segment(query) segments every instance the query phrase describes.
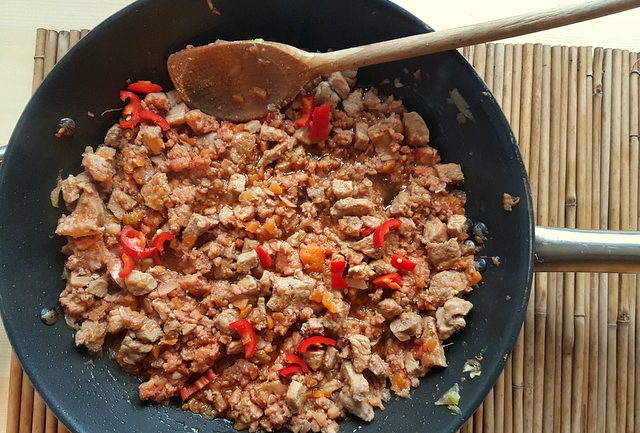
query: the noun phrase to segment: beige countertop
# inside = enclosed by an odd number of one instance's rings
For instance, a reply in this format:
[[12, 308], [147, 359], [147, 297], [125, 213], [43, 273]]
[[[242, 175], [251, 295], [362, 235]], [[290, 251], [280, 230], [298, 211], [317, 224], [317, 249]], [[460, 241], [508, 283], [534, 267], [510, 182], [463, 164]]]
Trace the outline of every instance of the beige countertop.
[[[32, 70], [36, 28], [40, 27], [61, 30], [91, 28], [113, 13], [131, 2], [127, 0], [104, 0], [97, 2], [86, 0], [66, 0], [62, 2], [47, 0], [0, 0], [0, 82], [4, 83], [5, 96], [0, 99], [0, 146], [7, 143], [15, 124], [31, 93]], [[640, 38], [637, 33], [640, 20], [640, 9], [588, 22], [512, 39], [508, 42], [537, 42], [554, 45], [589, 45], [640, 51]], [[459, 0], [454, 6], [450, 3], [435, 4], [422, 0], [395, 0], [401, 5], [438, 30], [525, 12], [527, 8], [542, 8], [572, 3], [575, 1], [539, 0], [534, 5], [506, 0]], [[0, 433], [5, 432], [10, 350], [8, 341], [0, 322]]]

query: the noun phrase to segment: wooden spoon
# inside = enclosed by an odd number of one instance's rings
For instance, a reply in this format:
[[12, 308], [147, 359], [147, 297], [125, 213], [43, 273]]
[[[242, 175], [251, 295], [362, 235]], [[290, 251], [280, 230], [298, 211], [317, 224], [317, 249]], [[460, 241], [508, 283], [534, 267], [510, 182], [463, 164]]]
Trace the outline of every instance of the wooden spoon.
[[293, 99], [309, 81], [323, 74], [418, 56], [539, 31], [587, 20], [619, 12], [640, 6], [640, 0], [599, 0], [568, 6], [564, 6], [452, 29], [406, 37], [327, 53], [311, 53], [285, 44], [258, 40], [226, 42], [220, 41], [204, 46], [187, 48], [170, 56], [167, 62], [168, 72], [179, 94], [189, 107], [198, 109], [222, 119], [233, 121], [245, 121], [262, 117], [272, 108], [281, 108]]

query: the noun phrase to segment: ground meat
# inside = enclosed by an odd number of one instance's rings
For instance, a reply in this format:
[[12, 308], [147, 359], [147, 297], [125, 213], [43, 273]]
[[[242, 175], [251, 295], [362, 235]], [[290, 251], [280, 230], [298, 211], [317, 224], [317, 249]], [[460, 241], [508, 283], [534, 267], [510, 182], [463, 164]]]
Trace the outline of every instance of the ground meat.
[[[75, 328], [75, 341], [93, 353], [110, 354], [122, 368], [143, 378], [138, 397], [164, 404], [178, 402], [182, 388], [196, 383], [212, 367], [218, 378], [185, 399], [181, 408], [210, 416], [230, 418], [238, 429], [276, 431], [280, 429], [337, 433], [339, 419], [350, 413], [368, 422], [392, 393], [405, 398], [429, 368], [446, 365], [444, 341], [463, 326], [472, 304], [460, 298], [481, 281], [465, 242], [468, 236], [463, 194], [455, 189], [464, 179], [460, 165], [441, 162], [437, 149], [428, 146], [429, 131], [421, 115], [406, 111], [401, 102], [390, 96], [382, 98], [375, 89], [355, 89], [355, 71], [336, 72], [307, 86], [304, 94], [315, 95], [315, 105], [328, 104], [332, 106], [327, 140], [311, 140], [308, 129], [295, 124], [301, 114], [300, 99], [262, 119], [236, 125], [188, 108], [173, 92], [147, 94], [142, 106], [165, 117], [172, 127], [168, 132], [149, 122], [131, 128], [111, 127], [101, 147], [84, 149], [82, 164], [85, 171], [58, 182], [68, 213], [60, 218], [56, 233], [66, 237], [66, 286], [59, 298], [69, 324]], [[160, 233], [170, 233], [162, 254], [135, 255], [132, 272], [120, 278], [125, 257], [118, 238], [124, 225], [138, 231], [137, 241], [153, 249], [153, 239]], [[244, 359], [246, 337], [231, 324], [246, 319], [256, 334], [254, 356]], [[280, 374], [286, 353], [302, 355], [309, 371], [298, 371], [287, 377]], [[385, 234], [383, 247], [373, 245], [374, 232], [388, 219], [399, 218], [401, 225]], [[336, 345], [311, 346], [303, 355], [296, 349], [303, 339], [320, 336], [336, 340]], [[403, 281], [399, 291], [372, 282], [387, 273], [399, 273]], [[418, 264], [413, 271], [400, 271], [390, 263], [392, 254], [400, 254]], [[342, 276], [349, 287], [337, 288], [336, 262], [347, 262]]]

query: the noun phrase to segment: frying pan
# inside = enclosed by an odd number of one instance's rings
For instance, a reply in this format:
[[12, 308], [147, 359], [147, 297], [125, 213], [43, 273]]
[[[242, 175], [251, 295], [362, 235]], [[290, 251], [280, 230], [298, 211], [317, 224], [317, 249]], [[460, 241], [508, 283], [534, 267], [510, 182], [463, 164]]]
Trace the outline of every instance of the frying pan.
[[[72, 334], [61, 319], [55, 326], [45, 327], [39, 319], [41, 308], [58, 306], [57, 297], [65, 285], [60, 277], [63, 268], [62, 239], [52, 236], [61, 211], [50, 206], [49, 194], [58, 176], [78, 173], [84, 146], [101, 144], [108, 127], [118, 120], [117, 112], [89, 119], [87, 111], [97, 113], [122, 105], [116, 96], [127, 79], [150, 79], [170, 88], [164, 62], [169, 54], [189, 44], [199, 45], [218, 39], [248, 39], [260, 37], [314, 50], [337, 49], [429, 31], [429, 27], [402, 9], [384, 0], [269, 0], [216, 0], [219, 15], [213, 13], [207, 0], [141, 0], [111, 17], [78, 43], [50, 73], [28, 104], [14, 131], [0, 175], [0, 308], [7, 333], [26, 373], [47, 404], [71, 431], [86, 433], [159, 432], [233, 432], [231, 423], [177, 410], [176, 405], [164, 406], [140, 402], [137, 396], [138, 379], [122, 372], [108, 357], [94, 358], [75, 346]], [[360, 86], [376, 85], [386, 78], [404, 77], [420, 68], [423, 80], [401, 88], [380, 88], [404, 100], [409, 109], [419, 111], [430, 125], [433, 144], [446, 161], [461, 163], [466, 178], [467, 212], [471, 220], [484, 222], [490, 231], [483, 255], [500, 257], [502, 266], [487, 269], [483, 284], [468, 297], [474, 304], [467, 327], [451, 339], [447, 352], [449, 367], [429, 373], [408, 400], [392, 398], [371, 424], [350, 417], [341, 424], [341, 431], [394, 432], [454, 432], [474, 411], [496, 381], [523, 322], [535, 262], [532, 203], [526, 174], [516, 143], [502, 112], [482, 81], [456, 51], [361, 69]], [[559, 270], [563, 262], [556, 262], [558, 246], [567, 247], [566, 232], [539, 230], [540, 261]], [[433, 403], [456, 382], [461, 387], [460, 417]], [[456, 88], [468, 103], [475, 120], [459, 124], [456, 107], [447, 101]], [[52, 136], [61, 117], [75, 118], [78, 126], [75, 135], [61, 139]], [[482, 356], [482, 376], [472, 380], [461, 373], [466, 360]], [[629, 239], [633, 233], [619, 243], [630, 251], [616, 270], [637, 266], [637, 239], [634, 251]], [[521, 203], [511, 213], [502, 210], [502, 192], [521, 197]], [[599, 262], [601, 254], [585, 258], [589, 267]], [[601, 247], [612, 239], [595, 240]], [[566, 253], [574, 259], [575, 247]]]

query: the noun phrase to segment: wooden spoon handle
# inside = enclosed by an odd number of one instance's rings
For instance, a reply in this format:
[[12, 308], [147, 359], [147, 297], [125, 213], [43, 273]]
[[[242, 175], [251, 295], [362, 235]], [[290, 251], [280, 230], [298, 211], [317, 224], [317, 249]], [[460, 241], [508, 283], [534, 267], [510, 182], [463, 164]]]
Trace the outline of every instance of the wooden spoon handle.
[[536, 32], [613, 14], [640, 6], [640, 0], [599, 0], [553, 8], [456, 28], [402, 38], [331, 52], [314, 54], [307, 61], [316, 75], [351, 69], [439, 52], [462, 47]]

